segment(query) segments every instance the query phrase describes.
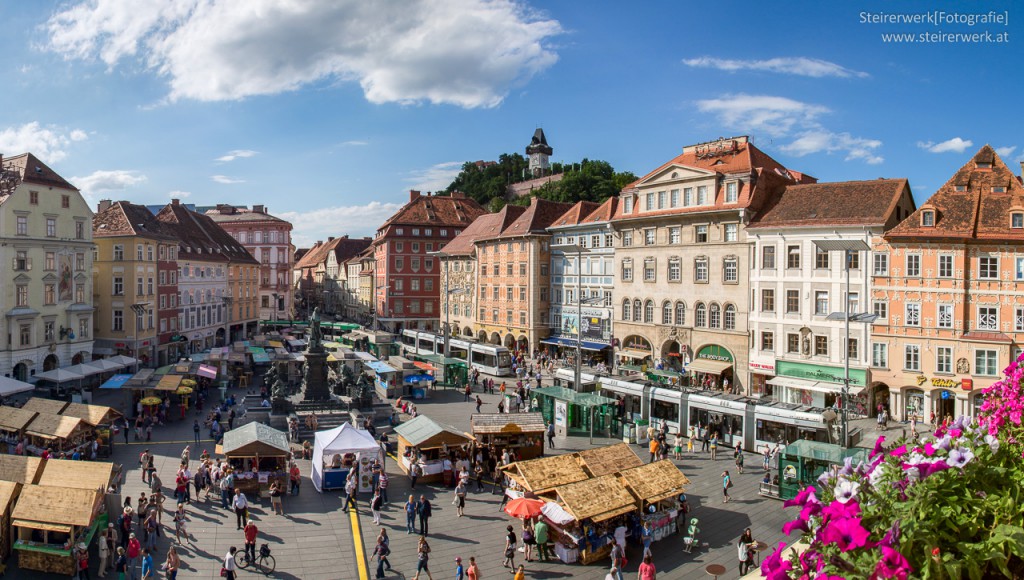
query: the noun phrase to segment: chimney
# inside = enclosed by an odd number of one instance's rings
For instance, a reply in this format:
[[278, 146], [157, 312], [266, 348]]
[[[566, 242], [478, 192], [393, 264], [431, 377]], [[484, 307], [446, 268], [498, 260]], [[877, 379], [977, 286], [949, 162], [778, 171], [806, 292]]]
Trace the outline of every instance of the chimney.
[[112, 204], [112, 200], [108, 199], [101, 200], [98, 204], [98, 213], [105, 211], [110, 208]]
[[410, 202], [415, 200], [419, 198], [420, 196], [420, 191], [416, 190], [410, 190], [410, 196], [409, 200]]
[[172, 198], [171, 203], [172, 206], [179, 206], [180, 204], [180, 199], [176, 198]]
[[328, 243], [334, 241], [335, 237], [331, 236], [327, 239]]
[[314, 244], [313, 248], [316, 248], [322, 245], [323, 243], [323, 241], [319, 240]]
[[254, 205], [252, 211], [255, 213], [265, 214], [266, 210], [264, 205]]

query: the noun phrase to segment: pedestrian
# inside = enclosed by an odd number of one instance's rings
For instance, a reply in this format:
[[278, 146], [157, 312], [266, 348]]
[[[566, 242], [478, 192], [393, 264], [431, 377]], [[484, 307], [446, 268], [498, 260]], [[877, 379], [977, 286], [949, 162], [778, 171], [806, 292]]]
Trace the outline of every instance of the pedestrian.
[[612, 566], [609, 571], [606, 575], [604, 580], [621, 580], [621, 574], [616, 566]]
[[752, 557], [752, 551], [756, 546], [756, 542], [754, 542], [750, 528], [746, 528], [744, 532], [739, 539], [737, 543], [739, 566], [739, 572], [741, 577], [747, 574], [753, 566]]
[[411, 489], [415, 489], [417, 480], [421, 474], [422, 470], [417, 460], [410, 465], [409, 473], [411, 484]]
[[500, 414], [504, 413], [505, 405], [505, 400], [503, 395], [497, 406], [497, 412]]
[[109, 536], [108, 531], [109, 530], [105, 529], [100, 532], [100, 538], [98, 542], [98, 554], [99, 558], [98, 577], [101, 578], [105, 577], [110, 561], [110, 546], [108, 543]]
[[164, 566], [168, 580], [176, 580], [177, 573], [180, 567], [180, 557], [177, 552], [176, 548], [173, 545], [169, 547]]
[[642, 562], [639, 567], [638, 574], [638, 580], [656, 580], [656, 569], [652, 561], [651, 555], [645, 555]]
[[515, 567], [514, 559], [516, 550], [517, 540], [516, 535], [511, 525], [507, 526], [506, 542], [504, 550], [504, 554], [503, 567], [509, 568], [511, 569]]
[[75, 558], [74, 564], [76, 569], [79, 580], [90, 580], [89, 573], [89, 557], [88, 548], [85, 543], [79, 543], [73, 553]]
[[149, 510], [143, 524], [145, 547], [152, 551], [156, 549], [156, 542], [158, 535], [158, 529], [155, 510]]
[[717, 432], [711, 435], [709, 444], [710, 446], [710, 453], [712, 461], [717, 459], [718, 436]]
[[460, 479], [455, 489], [455, 493], [453, 503], [457, 509], [457, 517], [463, 517], [466, 497], [466, 484], [460, 477]]
[[116, 550], [117, 557], [114, 565], [114, 569], [118, 576], [118, 580], [127, 580], [128, 562], [125, 547], [118, 546]]
[[682, 460], [682, 437], [681, 433], [674, 433], [673, 450], [673, 458], [677, 460]]
[[413, 580], [419, 580], [420, 572], [426, 572], [429, 580], [432, 580], [432, 575], [429, 570], [428, 564], [429, 560], [430, 549], [425, 536], [421, 536], [418, 543], [417, 550], [417, 570]]
[[386, 472], [382, 467], [380, 474], [380, 478], [378, 484], [378, 489], [380, 493], [382, 502], [384, 504], [388, 503], [388, 496], [387, 491], [389, 482], [389, 478]]
[[475, 560], [475, 557], [470, 557], [470, 564], [467, 570], [467, 580], [481, 580], [481, 574]]
[[240, 489], [236, 489], [232, 502], [232, 506], [235, 512], [237, 529], [240, 531], [248, 520], [247, 514], [248, 502], [246, 496]]
[[245, 553], [251, 562], [255, 562], [256, 558], [256, 544], [259, 529], [251, 519], [246, 524], [243, 530], [244, 540], [244, 547]]
[[743, 474], [744, 456], [741, 447], [741, 443], [737, 442], [734, 451], [734, 462], [736, 466], [739, 474]]
[[432, 507], [429, 501], [422, 494], [419, 501], [416, 506], [416, 511], [419, 516], [420, 526], [420, 534], [424, 536], [428, 535], [429, 531], [429, 519], [432, 515]]
[[154, 580], [155, 578], [154, 562], [151, 554], [148, 549], [142, 549], [142, 580]]
[[613, 580], [623, 580], [621, 572], [625, 565], [625, 556], [624, 547], [616, 541], [612, 546], [610, 556], [612, 563], [610, 571], [606, 578]]
[[127, 417], [123, 421], [121, 428], [123, 435], [126, 446], [129, 442], [129, 433], [130, 427]]
[[478, 460], [475, 464], [474, 469], [474, 477], [476, 484], [476, 491], [479, 492], [483, 491], [483, 479], [484, 470], [482, 462]]
[[524, 518], [522, 531], [521, 535], [524, 547], [524, 557], [526, 562], [530, 562], [533, 555], [534, 546], [536, 545], [533, 527], [530, 518]]
[[653, 530], [649, 521], [644, 521], [641, 530], [641, 541], [643, 548], [642, 555], [652, 555], [650, 547], [653, 542], [654, 538]]
[[472, 392], [471, 387], [468, 383], [465, 385], [464, 394], [464, 402], [469, 402], [470, 400], [471, 394]]
[[227, 468], [220, 482], [221, 500], [222, 508], [226, 510], [231, 509], [232, 497], [234, 492], [233, 487], [234, 476], [231, 469]]
[[234, 556], [237, 550], [234, 546], [230, 547], [228, 552], [224, 559], [222, 567], [221, 576], [229, 580], [236, 580], [236, 565], [234, 560]]
[[555, 449], [554, 439], [555, 435], [555, 427], [553, 422], [548, 422], [547, 427], [547, 431], [548, 447], [551, 449]]
[[465, 580], [465, 575], [461, 557], [456, 557], [455, 560], [456, 565], [455, 576], [455, 580]]
[[284, 493], [277, 481], [271, 484], [269, 491], [272, 507], [275, 513], [282, 516], [284, 515], [282, 497]]
[[548, 526], [542, 519], [538, 519], [537, 523], [534, 526], [534, 539], [537, 547], [538, 555], [538, 559], [541, 561], [547, 561], [549, 558], [548, 546], [549, 538], [549, 531]]
[[701, 442], [701, 452], [707, 452], [709, 449], [709, 434], [707, 426], [700, 425], [699, 428], [699, 435]]
[[201, 427], [198, 420], [194, 420], [193, 428], [194, 436], [194, 441], [197, 446], [197, 448], [200, 443], [200, 435]]
[[766, 443], [764, 447], [763, 457], [763, 461], [762, 466], [764, 471], [767, 472], [770, 470], [770, 464], [771, 454], [770, 447]]
[[185, 543], [190, 543], [186, 525], [187, 517], [184, 504], [179, 502], [176, 509], [173, 519], [175, 526], [175, 540], [178, 545], [182, 545], [181, 536], [183, 535], [185, 539]]
[[350, 506], [354, 511], [356, 508], [355, 496], [357, 487], [355, 476], [356, 471], [354, 468], [350, 473], [350, 475], [347, 479], [345, 485], [345, 491], [346, 497], [343, 506], [343, 511], [347, 511]]
[[723, 503], [727, 503], [730, 499], [729, 490], [733, 485], [731, 477], [727, 470], [721, 474], [722, 479]]
[[135, 580], [136, 576], [135, 568], [136, 566], [142, 550], [141, 544], [134, 533], [130, 533], [126, 552], [127, 550], [128, 573], [131, 580]]
[[387, 565], [387, 569], [390, 570], [390, 564], [387, 557], [390, 553], [389, 547], [379, 536], [371, 557], [375, 556], [378, 560], [377, 571], [376, 569], [375, 579], [381, 579], [385, 578], [385, 565]]
[[299, 468], [295, 462], [292, 462], [289, 469], [289, 476], [291, 488], [290, 491], [292, 495], [298, 495], [300, 490], [301, 478], [301, 473]]
[[373, 493], [374, 494], [370, 502], [370, 506], [371, 512], [373, 518], [374, 524], [379, 525], [380, 523], [380, 513], [382, 506], [382, 502], [380, 494], [379, 489]]
[[515, 572], [513, 576], [513, 580], [525, 580], [525, 568], [523, 564], [520, 564]]
[[416, 504], [414, 496], [410, 495], [405, 505], [407, 529], [407, 533], [410, 534], [416, 533], [415, 525], [416, 521]]
[[660, 444], [657, 438], [652, 438], [649, 442], [649, 449], [650, 457], [649, 461], [654, 462], [657, 457], [659, 452], [659, 448]]

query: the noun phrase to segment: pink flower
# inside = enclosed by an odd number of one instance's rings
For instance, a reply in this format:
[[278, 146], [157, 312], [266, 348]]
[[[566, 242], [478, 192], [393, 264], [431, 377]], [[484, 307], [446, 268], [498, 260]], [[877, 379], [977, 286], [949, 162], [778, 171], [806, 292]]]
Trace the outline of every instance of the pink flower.
[[812, 486], [808, 486], [798, 492], [797, 496], [790, 500], [786, 500], [783, 507], [804, 506], [806, 503], [811, 502], [818, 503], [815, 493], [816, 489]]
[[873, 576], [875, 578], [893, 578], [897, 580], [907, 580], [909, 573], [913, 571], [908, 562], [899, 551], [887, 546], [881, 546], [882, 557], [876, 566]]
[[885, 439], [885, 436], [880, 436], [876, 441], [873, 450], [869, 454], [869, 459], [873, 459], [877, 455], [883, 454], [883, 447]]
[[906, 445], [902, 445], [889, 452], [889, 455], [895, 457], [899, 457], [907, 454], [907, 449]]
[[782, 530], [787, 537], [795, 530], [802, 532], [806, 532], [810, 530], [806, 519], [802, 518], [799, 518], [795, 520], [787, 522], [783, 525]]
[[951, 468], [944, 459], [939, 459], [930, 463], [922, 463], [918, 465], [920, 473], [920, 477], [923, 481], [929, 475]]
[[866, 546], [871, 534], [862, 526], [860, 517], [854, 518], [845, 518], [833, 520], [827, 523], [822, 530], [820, 538], [823, 542], [836, 544], [843, 553], [848, 551]]
[[780, 542], [771, 555], [763, 560], [760, 570], [763, 576], [773, 580], [788, 580], [788, 573], [793, 567], [791, 562], [782, 560], [782, 555], [786, 547], [786, 542]]
[[924, 449], [924, 454], [929, 457], [934, 455], [935, 451], [935, 447], [929, 442], [925, 444]]
[[821, 513], [829, 520], [856, 517], [860, 515], [861, 511], [859, 504], [856, 500], [851, 500], [846, 503], [835, 501], [822, 509]]

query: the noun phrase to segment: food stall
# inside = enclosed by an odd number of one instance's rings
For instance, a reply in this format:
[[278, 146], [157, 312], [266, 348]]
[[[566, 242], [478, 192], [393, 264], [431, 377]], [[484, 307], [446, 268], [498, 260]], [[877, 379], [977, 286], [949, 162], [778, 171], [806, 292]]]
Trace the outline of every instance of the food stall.
[[75, 449], [85, 445], [90, 431], [89, 426], [80, 418], [39, 412], [26, 428], [25, 433], [29, 438], [30, 443], [27, 450], [38, 455], [48, 448], [55, 452], [66, 452], [71, 453]]
[[392, 399], [408, 395], [406, 391], [401, 383], [402, 373], [386, 363], [378, 361], [367, 361], [363, 365], [372, 372], [374, 376], [374, 380], [375, 390], [378, 397], [383, 400]]
[[0, 453], [12, 453], [20, 440], [24, 437], [26, 427], [36, 416], [36, 412], [14, 407], [4, 406], [0, 406]]
[[110, 462], [51, 459], [46, 461], [38, 478], [38, 485], [56, 488], [63, 487], [70, 488], [102, 491], [106, 494], [115, 484], [115, 480], [120, 475], [118, 466]]
[[584, 468], [591, 477], [598, 477], [618, 472], [622, 470], [644, 465], [643, 460], [635, 453], [630, 445], [625, 443], [621, 443], [585, 450], [576, 454]]
[[394, 428], [398, 438], [398, 464], [407, 474], [413, 461], [417, 461], [422, 469], [421, 481], [440, 481], [444, 475], [444, 463], [443, 450], [445, 446], [456, 447], [469, 444], [472, 440], [470, 436], [452, 426], [439, 423], [424, 415], [421, 415]]
[[358, 492], [372, 492], [372, 477], [370, 466], [374, 459], [381, 459], [381, 446], [368, 431], [359, 429], [347, 422], [336, 428], [315, 433], [315, 438], [312, 462], [311, 479], [315, 488], [319, 491], [344, 488], [346, 479], [352, 469], [358, 469]]
[[270, 485], [276, 481], [283, 489], [288, 489], [288, 461], [291, 455], [286, 433], [257, 422], [253, 422], [224, 433], [222, 444], [216, 447], [216, 453], [226, 457], [235, 474], [235, 488], [240, 489], [250, 497], [268, 497]]
[[583, 565], [608, 558], [614, 539], [615, 529], [624, 524], [628, 530], [634, 526], [633, 522], [638, 512], [637, 501], [616, 475], [606, 475], [558, 487], [554, 489], [561, 507], [573, 518], [572, 522], [560, 524], [549, 522], [556, 556], [564, 562], [572, 562], [576, 556]]
[[493, 446], [499, 452], [506, 448], [516, 451], [521, 460], [528, 460], [543, 456], [546, 426], [542, 414], [538, 412], [509, 414], [503, 413], [473, 414], [471, 418], [471, 433], [479, 446]]
[[114, 422], [124, 418], [122, 413], [111, 407], [78, 403], [71, 403], [62, 411], [61, 416], [77, 417], [81, 419], [92, 428], [92, 434], [99, 444], [99, 456], [109, 457], [113, 453], [114, 433]]
[[11, 546], [13, 542], [11, 538], [11, 515], [15, 503], [21, 488], [21, 484], [11, 481], [0, 481], [0, 568], [11, 554]]
[[69, 405], [69, 402], [57, 400], [34, 397], [27, 400], [21, 407], [24, 410], [39, 413], [45, 413], [53, 415], [60, 415], [63, 410]]
[[685, 514], [681, 510], [685, 495], [685, 486], [690, 484], [689, 480], [670, 460], [661, 460], [628, 469], [621, 470], [618, 474], [623, 484], [637, 500], [641, 508], [640, 524], [650, 523], [653, 541], [658, 541], [678, 532], [685, 520]]
[[0, 454], [0, 480], [13, 482], [23, 484], [36, 484], [41, 476], [43, 463], [42, 459], [38, 457]]
[[104, 494], [101, 490], [37, 485], [24, 485], [11, 516], [13, 547], [18, 553], [18, 565], [20, 569], [59, 574], [69, 577], [76, 573], [77, 563], [74, 557], [73, 547], [83, 542], [88, 547], [98, 529], [107, 527], [108, 517], [105, 509]]

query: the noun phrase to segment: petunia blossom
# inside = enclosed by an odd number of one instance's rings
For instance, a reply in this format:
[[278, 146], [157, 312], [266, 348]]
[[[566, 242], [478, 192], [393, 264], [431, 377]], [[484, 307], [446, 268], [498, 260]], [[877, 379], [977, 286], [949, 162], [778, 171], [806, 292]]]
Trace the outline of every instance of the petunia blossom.
[[973, 452], [970, 449], [958, 447], [950, 451], [947, 462], [950, 467], [957, 468], [963, 468], [974, 456]]
[[808, 486], [798, 492], [798, 494], [793, 499], [784, 501], [784, 507], [802, 506], [809, 502], [819, 502], [815, 494], [816, 489], [812, 486]]
[[885, 436], [880, 436], [876, 441], [873, 450], [869, 454], [869, 459], [873, 459], [877, 455], [883, 454], [883, 447], [885, 439]]
[[902, 445], [889, 452], [889, 455], [895, 457], [899, 457], [907, 454], [908, 451], [906, 445]]
[[820, 539], [824, 542], [835, 544], [841, 551], [845, 552], [866, 546], [871, 534], [861, 525], [861, 517], [845, 518], [830, 521], [821, 531]]
[[821, 510], [821, 514], [828, 520], [856, 517], [861, 514], [860, 504], [855, 500], [851, 500], [846, 502], [836, 501], [832, 502]]
[[896, 549], [886, 546], [881, 546], [882, 557], [877, 564], [875, 570], [875, 575], [880, 578], [892, 578], [898, 580], [906, 580], [913, 570], [904, 556]]
[[834, 495], [836, 500], [842, 503], [848, 502], [856, 496], [860, 488], [860, 484], [846, 479], [840, 479], [834, 490]]
[[775, 550], [766, 558], [762, 562], [760, 570], [763, 576], [775, 580], [783, 580], [788, 579], [788, 572], [793, 569], [792, 563], [787, 560], [783, 560], [782, 555], [786, 548], [786, 542], [780, 542]]
[[1000, 442], [998, 438], [990, 434], [986, 434], [984, 440], [989, 447], [992, 453], [994, 454], [998, 452], [1000, 446]]

